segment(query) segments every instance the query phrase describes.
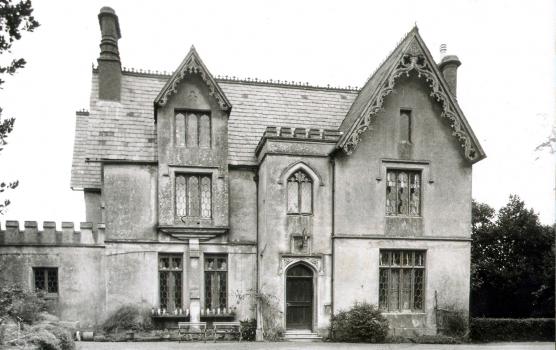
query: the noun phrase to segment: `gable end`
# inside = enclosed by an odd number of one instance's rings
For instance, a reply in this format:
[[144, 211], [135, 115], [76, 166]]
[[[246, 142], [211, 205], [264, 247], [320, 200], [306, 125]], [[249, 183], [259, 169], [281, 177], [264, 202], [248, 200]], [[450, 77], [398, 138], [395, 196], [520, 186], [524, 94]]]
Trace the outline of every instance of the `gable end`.
[[442, 110], [441, 116], [448, 119], [452, 131], [452, 135], [457, 138], [461, 146], [465, 158], [470, 162], [474, 163], [486, 157], [486, 156], [453, 96], [450, 93], [448, 88], [418, 33], [414, 29], [400, 45], [405, 45], [405, 49], [391, 61], [392, 67], [388, 69], [390, 73], [385, 76], [382, 82], [350, 129], [338, 143], [338, 147], [349, 155], [355, 151], [361, 139], [361, 135], [369, 129], [373, 118], [382, 108], [385, 98], [393, 91], [398, 78], [404, 75], [409, 76], [410, 72], [416, 71], [418, 77], [425, 79], [431, 89], [430, 96], [441, 104]]

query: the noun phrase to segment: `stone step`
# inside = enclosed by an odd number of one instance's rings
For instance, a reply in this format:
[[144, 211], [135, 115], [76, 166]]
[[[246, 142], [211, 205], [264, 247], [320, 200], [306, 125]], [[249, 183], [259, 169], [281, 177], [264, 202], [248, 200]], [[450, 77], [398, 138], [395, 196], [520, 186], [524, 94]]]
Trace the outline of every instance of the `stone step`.
[[304, 342], [318, 342], [322, 341], [322, 337], [321, 337], [316, 333], [314, 333], [308, 330], [289, 330], [285, 332], [285, 338], [287, 341]]

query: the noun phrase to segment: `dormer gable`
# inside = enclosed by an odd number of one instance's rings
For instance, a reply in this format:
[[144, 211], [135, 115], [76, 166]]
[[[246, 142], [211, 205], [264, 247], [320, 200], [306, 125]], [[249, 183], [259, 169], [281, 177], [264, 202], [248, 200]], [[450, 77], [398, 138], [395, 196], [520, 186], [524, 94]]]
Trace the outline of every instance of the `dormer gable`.
[[[154, 100], [155, 120], [157, 116], [157, 109], [166, 105], [172, 96], [178, 93], [180, 83], [189, 75], [197, 75], [204, 83], [207, 87], [208, 91], [208, 95], [215, 98], [221, 111], [226, 111], [228, 115], [232, 107], [231, 104], [218, 84], [201, 59], [194, 46], [192, 46], [189, 52], [176, 70], [168, 80]], [[198, 98], [198, 94], [186, 95], [185, 99], [192, 98]], [[204, 102], [208, 105], [208, 101]]]
[[369, 79], [358, 95], [340, 126], [340, 130], [344, 133], [342, 137], [338, 142], [337, 147], [349, 155], [355, 152], [363, 134], [368, 130], [375, 115], [382, 109], [386, 96], [393, 92], [398, 79], [404, 75], [408, 76], [413, 72], [426, 81], [430, 89], [430, 96], [441, 105], [442, 110], [441, 117], [448, 119], [448, 125], [452, 130], [452, 134], [459, 142], [464, 158], [473, 163], [487, 157], [468, 123], [443, 75], [434, 60], [415, 26], [406, 36]]

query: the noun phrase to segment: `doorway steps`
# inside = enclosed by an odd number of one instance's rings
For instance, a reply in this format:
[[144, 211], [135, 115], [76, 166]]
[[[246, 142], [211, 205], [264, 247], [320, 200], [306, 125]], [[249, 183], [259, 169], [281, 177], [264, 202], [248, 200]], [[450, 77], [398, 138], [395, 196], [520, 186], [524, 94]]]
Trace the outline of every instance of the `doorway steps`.
[[322, 341], [322, 337], [321, 337], [316, 333], [311, 332], [311, 330], [286, 330], [285, 335], [285, 340], [287, 341], [300, 342], [320, 342]]

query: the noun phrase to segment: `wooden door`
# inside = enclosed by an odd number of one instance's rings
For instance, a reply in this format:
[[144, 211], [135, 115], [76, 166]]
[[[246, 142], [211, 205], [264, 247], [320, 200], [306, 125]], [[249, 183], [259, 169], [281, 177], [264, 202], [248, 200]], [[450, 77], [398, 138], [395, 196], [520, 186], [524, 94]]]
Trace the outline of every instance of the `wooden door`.
[[305, 329], [312, 330], [313, 301], [313, 274], [310, 268], [303, 265], [296, 265], [288, 270], [286, 277], [286, 329]]

